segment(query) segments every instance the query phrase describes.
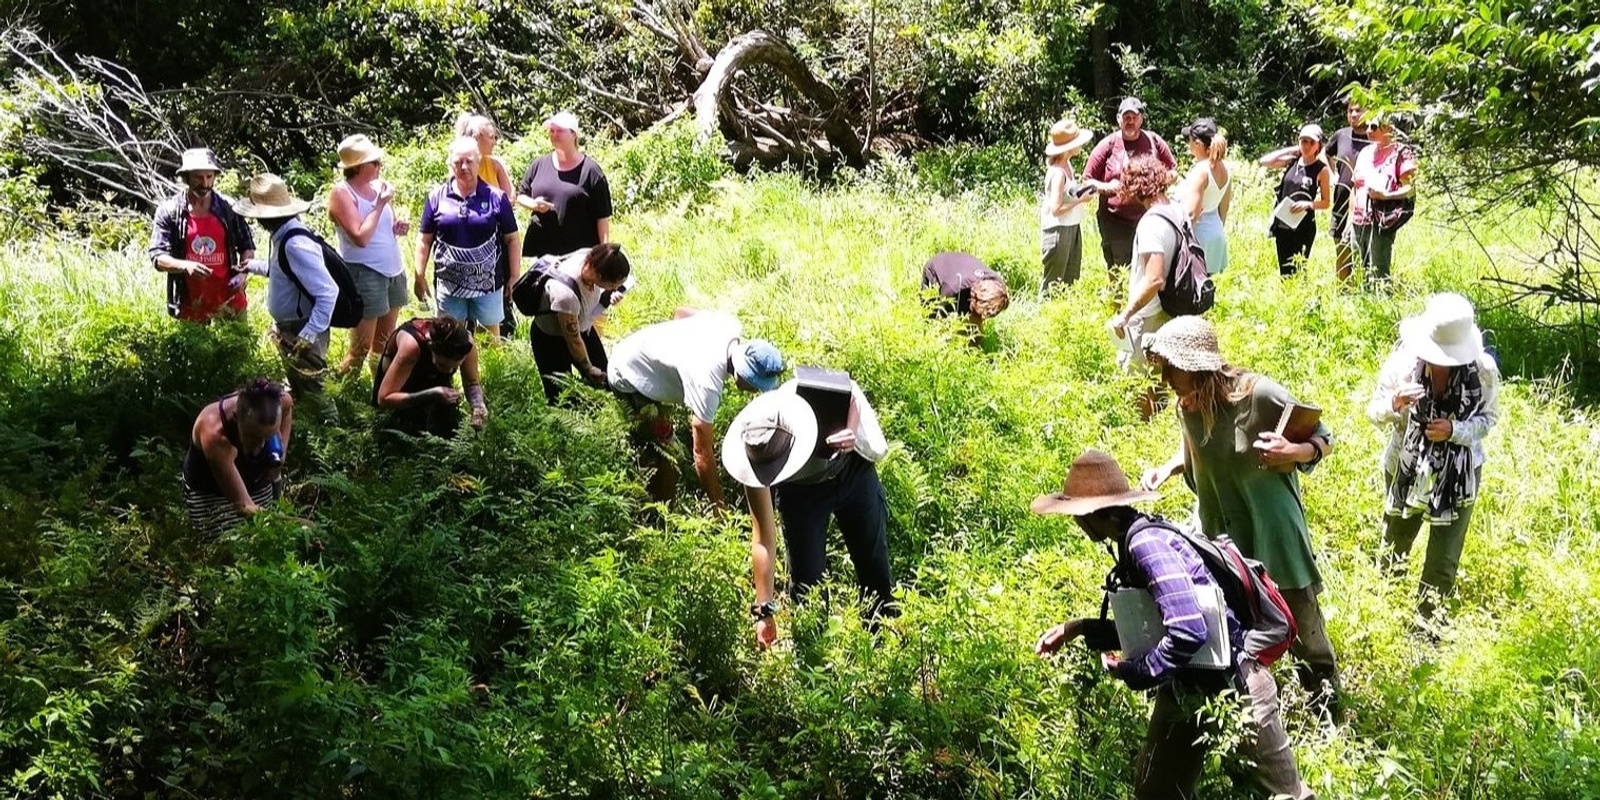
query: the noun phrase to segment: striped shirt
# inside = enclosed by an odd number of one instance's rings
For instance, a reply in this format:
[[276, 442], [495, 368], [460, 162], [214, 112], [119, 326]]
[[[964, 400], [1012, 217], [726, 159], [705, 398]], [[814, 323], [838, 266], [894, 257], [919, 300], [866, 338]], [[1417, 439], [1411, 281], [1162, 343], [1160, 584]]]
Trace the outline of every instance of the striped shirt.
[[[1138, 571], [1147, 582], [1146, 586], [1162, 616], [1166, 633], [1157, 645], [1141, 657], [1119, 662], [1114, 673], [1134, 689], [1152, 688], [1174, 677], [1203, 647], [1207, 638], [1206, 624], [1196, 596], [1196, 587], [1210, 587], [1216, 584], [1199, 556], [1180, 534], [1161, 525], [1146, 525], [1129, 534], [1126, 547]], [[1242, 642], [1242, 631], [1231, 611], [1227, 611], [1229, 634], [1236, 653]]]

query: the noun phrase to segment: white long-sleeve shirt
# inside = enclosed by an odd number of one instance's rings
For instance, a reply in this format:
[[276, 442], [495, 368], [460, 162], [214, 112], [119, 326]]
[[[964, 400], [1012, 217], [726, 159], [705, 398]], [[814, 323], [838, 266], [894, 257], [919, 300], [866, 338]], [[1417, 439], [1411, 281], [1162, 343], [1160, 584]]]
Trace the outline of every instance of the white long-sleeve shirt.
[[[1402, 344], [1386, 360], [1380, 370], [1377, 385], [1367, 406], [1367, 416], [1373, 424], [1390, 434], [1379, 462], [1387, 475], [1396, 472], [1405, 430], [1406, 414], [1394, 412], [1393, 401], [1398, 390], [1414, 378], [1419, 358]], [[1477, 361], [1482, 392], [1479, 408], [1471, 417], [1453, 422], [1449, 442], [1469, 447], [1472, 468], [1480, 468], [1485, 459], [1483, 440], [1499, 419], [1498, 397], [1501, 377], [1493, 357], [1484, 352]]]
[[[300, 235], [285, 243], [290, 231], [309, 230], [300, 219], [294, 218], [280, 227], [271, 237], [271, 256], [266, 262], [268, 274], [268, 311], [276, 322], [285, 323], [307, 320], [298, 337], [313, 341], [330, 327], [332, 312], [340, 290], [325, 266], [321, 244], [310, 236]], [[281, 268], [280, 253], [286, 249], [293, 273], [305, 290], [304, 294]]]
[[[853, 452], [872, 463], [880, 462], [888, 453], [889, 446], [875, 411], [856, 382], [851, 380], [852, 404], [855, 410], [856, 422], [852, 429], [856, 435], [856, 443]], [[784, 482], [793, 483], [819, 482], [831, 473], [837, 474], [839, 454], [835, 454], [827, 458], [812, 458], [793, 476]], [[791, 379], [773, 391], [797, 393], [798, 379]]]

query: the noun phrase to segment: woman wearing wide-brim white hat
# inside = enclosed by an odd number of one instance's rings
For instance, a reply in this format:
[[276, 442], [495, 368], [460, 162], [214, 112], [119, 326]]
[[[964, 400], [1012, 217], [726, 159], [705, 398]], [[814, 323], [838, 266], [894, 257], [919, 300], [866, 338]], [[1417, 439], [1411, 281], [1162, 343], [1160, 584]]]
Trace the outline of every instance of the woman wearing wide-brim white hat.
[[798, 380], [792, 380], [752, 400], [736, 417], [723, 444], [722, 461], [729, 474], [745, 486], [754, 528], [751, 556], [755, 599], [750, 612], [758, 647], [769, 647], [777, 637], [774, 569], [778, 523], [781, 518], [791, 597], [802, 603], [809, 588], [821, 582], [827, 565], [826, 545], [830, 518], [837, 523], [854, 569], [869, 621], [893, 610], [892, 580], [887, 547], [888, 508], [886, 496], [875, 467], [889, 450], [875, 413], [858, 385], [852, 381], [845, 427], [824, 436], [810, 404], [798, 394]]
[[1381, 461], [1385, 490], [1385, 539], [1391, 568], [1401, 571], [1424, 521], [1429, 524], [1429, 540], [1421, 578], [1422, 596], [1418, 611], [1430, 618], [1439, 599], [1453, 590], [1466, 532], [1479, 491], [1484, 457], [1483, 440], [1498, 420], [1499, 371], [1494, 359], [1486, 350], [1471, 302], [1459, 295], [1447, 293], [1429, 296], [1423, 313], [1400, 322], [1401, 343], [1383, 364], [1367, 410], [1370, 421], [1390, 434]]

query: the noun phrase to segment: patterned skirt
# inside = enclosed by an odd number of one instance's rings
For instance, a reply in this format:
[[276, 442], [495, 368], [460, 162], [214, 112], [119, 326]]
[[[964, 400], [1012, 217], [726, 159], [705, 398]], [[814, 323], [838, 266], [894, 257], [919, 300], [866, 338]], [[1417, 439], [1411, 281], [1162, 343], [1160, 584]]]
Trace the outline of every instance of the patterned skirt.
[[[192, 528], [200, 535], [206, 537], [215, 537], [244, 523], [245, 518], [230, 500], [219, 494], [194, 490], [184, 481], [184, 500]], [[267, 506], [279, 496], [281, 489], [281, 482], [273, 481], [251, 490], [249, 495], [256, 506]]]

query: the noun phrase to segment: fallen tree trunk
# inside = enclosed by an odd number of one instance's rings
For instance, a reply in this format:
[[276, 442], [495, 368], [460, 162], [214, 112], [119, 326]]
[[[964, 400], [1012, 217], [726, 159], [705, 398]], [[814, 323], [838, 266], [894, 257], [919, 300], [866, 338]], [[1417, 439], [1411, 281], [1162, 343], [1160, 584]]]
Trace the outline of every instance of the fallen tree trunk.
[[[843, 105], [833, 88], [817, 78], [783, 39], [769, 32], [757, 30], [736, 37], [720, 50], [693, 98], [699, 135], [704, 139], [725, 130], [739, 131], [744, 127], [739, 121], [724, 119], [724, 114], [733, 107], [729, 97], [735, 77], [751, 66], [765, 66], [774, 70], [795, 87], [806, 100], [816, 107], [822, 133], [827, 137], [823, 146], [808, 138], [796, 138], [788, 155], [797, 159], [839, 159], [853, 167], [865, 167], [866, 151], [860, 138], [849, 124]], [[745, 138], [736, 134], [729, 139]]]

